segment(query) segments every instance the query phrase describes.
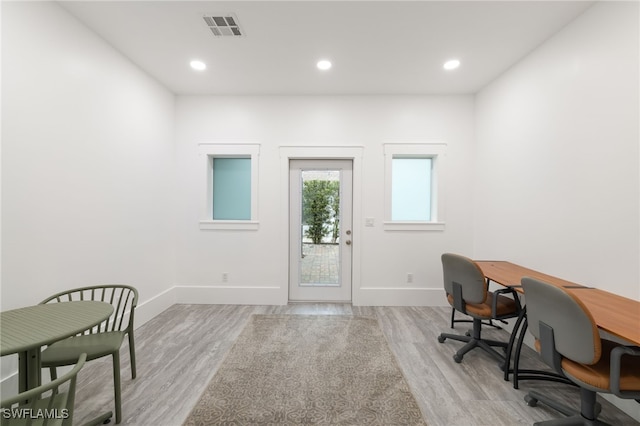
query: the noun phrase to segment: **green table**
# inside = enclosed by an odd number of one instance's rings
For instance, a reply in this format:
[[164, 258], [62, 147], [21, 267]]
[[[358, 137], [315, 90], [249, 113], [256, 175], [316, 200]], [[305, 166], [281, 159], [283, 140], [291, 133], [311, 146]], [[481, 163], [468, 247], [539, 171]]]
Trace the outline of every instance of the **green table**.
[[31, 306], [7, 311], [0, 313], [0, 356], [19, 353], [19, 388], [20, 392], [39, 386], [41, 382], [41, 376], [40, 355], [41, 347], [85, 331], [107, 319], [113, 313], [113, 306], [108, 303], [96, 301], [72, 301]]

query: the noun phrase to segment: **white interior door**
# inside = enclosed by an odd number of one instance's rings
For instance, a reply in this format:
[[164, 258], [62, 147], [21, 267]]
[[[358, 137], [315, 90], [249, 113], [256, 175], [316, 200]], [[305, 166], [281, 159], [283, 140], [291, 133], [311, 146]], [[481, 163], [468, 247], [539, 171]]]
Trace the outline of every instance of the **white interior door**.
[[289, 300], [294, 301], [331, 301], [350, 302], [352, 291], [351, 273], [352, 265], [352, 160], [331, 160], [315, 159], [313, 160], [291, 160], [289, 169], [290, 173], [290, 211]]

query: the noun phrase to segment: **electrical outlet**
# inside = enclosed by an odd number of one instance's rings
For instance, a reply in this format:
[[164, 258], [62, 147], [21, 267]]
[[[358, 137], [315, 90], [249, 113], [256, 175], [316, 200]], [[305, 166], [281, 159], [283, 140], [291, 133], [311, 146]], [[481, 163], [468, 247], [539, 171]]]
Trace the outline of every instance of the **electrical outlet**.
[[226, 272], [222, 273], [222, 282], [228, 282], [228, 274], [229, 273]]
[[407, 283], [412, 283], [413, 281], [413, 273], [407, 273]]

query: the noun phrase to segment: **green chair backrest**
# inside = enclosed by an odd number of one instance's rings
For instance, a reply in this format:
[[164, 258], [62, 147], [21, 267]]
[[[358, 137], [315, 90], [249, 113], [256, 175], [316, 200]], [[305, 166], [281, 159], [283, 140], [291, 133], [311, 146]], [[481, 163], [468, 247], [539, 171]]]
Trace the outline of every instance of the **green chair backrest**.
[[[18, 395], [5, 399], [0, 403], [2, 410], [0, 424], [9, 426], [13, 425], [38, 426], [54, 425], [71, 426], [73, 421], [76, 382], [77, 374], [83, 366], [86, 360], [86, 354], [82, 353], [72, 370], [60, 377], [45, 384], [18, 394]], [[63, 385], [68, 382], [69, 386], [64, 389]]]
[[49, 297], [39, 304], [62, 302], [88, 300], [107, 302], [114, 307], [114, 311], [110, 318], [86, 332], [89, 333], [94, 333], [116, 331], [132, 331], [134, 322], [134, 313], [138, 298], [138, 292], [134, 287], [126, 285], [109, 285], [90, 286], [72, 289], [61, 292]]

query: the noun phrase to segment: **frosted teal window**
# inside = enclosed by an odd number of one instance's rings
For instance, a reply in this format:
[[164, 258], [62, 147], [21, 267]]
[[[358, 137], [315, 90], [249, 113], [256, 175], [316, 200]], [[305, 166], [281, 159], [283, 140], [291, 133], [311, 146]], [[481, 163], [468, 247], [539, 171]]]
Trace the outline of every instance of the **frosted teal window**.
[[401, 158], [392, 157], [391, 220], [396, 221], [431, 221], [432, 173], [432, 158]]
[[213, 158], [213, 220], [251, 220], [251, 158]]

